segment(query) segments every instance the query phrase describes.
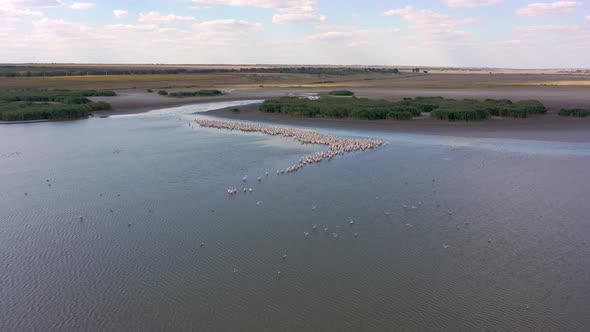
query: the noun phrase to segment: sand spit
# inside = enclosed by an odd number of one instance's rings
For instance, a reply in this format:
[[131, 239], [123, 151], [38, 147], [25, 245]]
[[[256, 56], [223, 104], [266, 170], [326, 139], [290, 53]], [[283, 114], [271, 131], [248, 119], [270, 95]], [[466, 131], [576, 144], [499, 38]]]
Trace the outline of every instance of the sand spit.
[[372, 139], [347, 138], [331, 135], [323, 134], [309, 130], [253, 124], [230, 121], [200, 119], [194, 121], [202, 127], [232, 130], [236, 130], [244, 132], [257, 132], [275, 136], [290, 137], [304, 144], [311, 144], [326, 145], [329, 147], [328, 151], [322, 152], [318, 152], [314, 154], [301, 157], [298, 163], [286, 168], [282, 170], [277, 170], [277, 175], [288, 173], [295, 172], [308, 164], [318, 163], [324, 160], [330, 160], [335, 156], [353, 152], [362, 151], [373, 149], [385, 144], [384, 140]]

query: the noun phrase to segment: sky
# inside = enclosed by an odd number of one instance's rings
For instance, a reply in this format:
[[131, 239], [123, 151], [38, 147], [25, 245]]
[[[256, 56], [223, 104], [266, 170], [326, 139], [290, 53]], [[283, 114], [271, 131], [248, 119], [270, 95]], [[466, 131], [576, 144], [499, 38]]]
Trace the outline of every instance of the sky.
[[340, 0], [109, 0], [92, 2], [61, 0], [0, 0], [0, 63], [146, 63], [197, 64], [292, 64], [377, 65], [520, 68], [590, 68], [590, 2], [572, 1], [535, 2], [528, 0], [432, 0], [416, 1], [382, 0], [346, 1]]

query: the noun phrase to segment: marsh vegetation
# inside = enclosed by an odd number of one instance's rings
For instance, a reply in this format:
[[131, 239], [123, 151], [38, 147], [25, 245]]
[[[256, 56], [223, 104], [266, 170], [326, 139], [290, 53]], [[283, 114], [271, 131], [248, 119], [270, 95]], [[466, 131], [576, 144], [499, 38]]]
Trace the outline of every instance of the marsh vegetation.
[[406, 98], [400, 101], [373, 100], [354, 97], [347, 99], [328, 97], [315, 100], [293, 97], [282, 97], [274, 99], [266, 100], [260, 107], [261, 111], [273, 113], [284, 113], [292, 116], [315, 117], [353, 118], [375, 120], [389, 119], [396, 120], [407, 120], [425, 113], [431, 113], [432, 118], [451, 121], [467, 121], [484, 120], [492, 116], [520, 118], [525, 118], [532, 114], [541, 114], [546, 112], [545, 106], [538, 101], [532, 100], [515, 102], [505, 99], [498, 100], [492, 99], [481, 100], [469, 99], [458, 100], [439, 97], [428, 97]]
[[562, 109], [558, 112], [560, 116], [579, 117], [585, 117], [590, 116], [590, 109], [576, 108], [574, 109]]
[[46, 89], [9, 89], [5, 90], [0, 90], [0, 120], [5, 121], [55, 120], [61, 120], [74, 119], [88, 116], [92, 111], [107, 110], [111, 109], [111, 104], [104, 102], [94, 102], [87, 98], [95, 96], [116, 96], [115, 91], [105, 90], [91, 90], [75, 91], [59, 89], [52, 90]]

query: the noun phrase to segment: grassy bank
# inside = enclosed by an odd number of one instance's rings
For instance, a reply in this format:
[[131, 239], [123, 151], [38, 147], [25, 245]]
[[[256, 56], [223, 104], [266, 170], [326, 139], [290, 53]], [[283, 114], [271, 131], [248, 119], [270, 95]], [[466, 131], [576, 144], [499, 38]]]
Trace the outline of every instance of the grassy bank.
[[112, 106], [105, 102], [93, 102], [86, 97], [99, 96], [114, 96], [117, 94], [113, 91], [84, 90], [80, 91], [40, 89], [9, 89], [5, 90], [0, 90], [0, 120], [5, 121], [54, 120], [63, 120], [80, 118], [88, 116], [92, 111], [109, 110]]
[[316, 100], [292, 97], [283, 97], [265, 101], [260, 107], [261, 111], [268, 112], [284, 113], [294, 116], [315, 117], [320, 116], [326, 117], [345, 118], [350, 117], [354, 118], [374, 120], [388, 119], [401, 120], [408, 120], [425, 112], [430, 112], [433, 118], [451, 121], [465, 121], [484, 120], [492, 116], [496, 116], [520, 118], [525, 118], [532, 114], [546, 113], [546, 108], [542, 103], [533, 100], [516, 102], [504, 99], [500, 100], [488, 99], [483, 101], [471, 99], [458, 100], [439, 97], [428, 97], [406, 98], [397, 102], [359, 98], [342, 99], [329, 97]]

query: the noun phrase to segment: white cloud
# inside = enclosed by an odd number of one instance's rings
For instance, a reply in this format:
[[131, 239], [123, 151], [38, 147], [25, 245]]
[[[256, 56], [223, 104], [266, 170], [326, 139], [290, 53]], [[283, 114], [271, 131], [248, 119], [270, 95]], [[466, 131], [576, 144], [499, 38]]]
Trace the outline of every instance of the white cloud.
[[114, 16], [119, 19], [121, 19], [127, 17], [129, 13], [127, 10], [125, 10], [117, 9], [113, 11]]
[[551, 15], [566, 14], [574, 12], [576, 8], [582, 6], [582, 3], [577, 1], [556, 1], [558, 2], [542, 3], [532, 3], [522, 8], [518, 9], [517, 14], [525, 16], [540, 16]]
[[140, 13], [139, 18], [139, 22], [145, 23], [149, 23], [160, 24], [165, 23], [180, 22], [195, 21], [195, 17], [185, 16], [180, 16], [173, 14], [163, 15], [158, 12], [152, 11], [147, 13]]
[[273, 15], [272, 22], [276, 24], [299, 23], [319, 23], [327, 21], [327, 17], [317, 13], [317, 2], [314, 0], [191, 0], [196, 3], [215, 5], [219, 5], [236, 6], [240, 7], [247, 6], [275, 10], [277, 13]]
[[587, 20], [590, 20], [590, 15], [588, 15], [584, 18]]
[[186, 8], [189, 8], [187, 9], [194, 10], [205, 10], [213, 8], [209, 6], [190, 6]]
[[327, 21], [327, 17], [322, 15], [318, 15], [312, 12], [287, 12], [275, 14], [272, 18], [272, 22], [277, 24], [298, 23], [308, 22], [311, 23], [319, 23]]
[[119, 31], [123, 30], [130, 31], [155, 31], [159, 29], [158, 25], [152, 24], [139, 25], [127, 24], [112, 24], [110, 25], [106, 25], [105, 28]]
[[60, 7], [64, 5], [64, 2], [60, 0], [7, 0], [3, 2], [0, 1], [0, 4], [4, 3], [8, 6], [15, 8], [45, 8]]
[[443, 1], [447, 6], [452, 7], [474, 7], [492, 5], [498, 4], [503, 2], [503, 0], [443, 0]]
[[459, 26], [470, 24], [476, 20], [468, 18], [456, 18], [446, 14], [437, 13], [426, 9], [418, 9], [411, 6], [407, 6], [403, 8], [391, 10], [385, 12], [384, 15], [389, 16], [401, 16], [402, 20], [408, 23], [414, 28], [430, 34], [463, 35], [467, 34], [466, 32], [458, 29]]
[[219, 20], [215, 20], [207, 21], [193, 25], [194, 27], [211, 31], [220, 31], [229, 30], [238, 32], [255, 31], [261, 31], [263, 28], [260, 23], [251, 23], [243, 20], [231, 19], [223, 19]]
[[96, 8], [96, 4], [95, 3], [87, 2], [74, 2], [70, 7], [71, 9], [82, 10], [86, 10]]

